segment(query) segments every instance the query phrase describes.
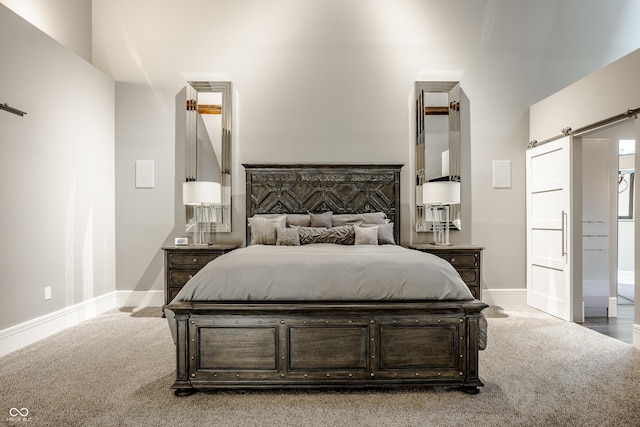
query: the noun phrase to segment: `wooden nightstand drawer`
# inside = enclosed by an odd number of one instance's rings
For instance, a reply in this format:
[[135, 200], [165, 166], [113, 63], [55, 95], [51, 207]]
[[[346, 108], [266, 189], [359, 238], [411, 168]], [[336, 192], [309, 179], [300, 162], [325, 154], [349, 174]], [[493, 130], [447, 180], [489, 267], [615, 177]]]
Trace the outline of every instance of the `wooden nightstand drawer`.
[[410, 248], [435, 255], [449, 262], [457, 271], [476, 299], [481, 299], [481, 255], [483, 248], [478, 246], [470, 245], [462, 245], [440, 246], [428, 244], [409, 245]]
[[479, 272], [477, 269], [457, 269], [461, 277], [465, 283], [469, 286], [479, 286], [480, 283]]
[[463, 267], [474, 267], [478, 265], [479, 251], [474, 253], [451, 252], [443, 253], [433, 253], [446, 260], [454, 266], [454, 268]]
[[171, 270], [168, 275], [169, 282], [168, 285], [170, 287], [180, 287], [180, 288], [186, 284], [188, 280], [192, 278], [199, 270]]
[[222, 253], [205, 254], [203, 253], [200, 254], [196, 253], [170, 253], [168, 256], [168, 267], [181, 267], [192, 268], [197, 267], [198, 270], [203, 267], [209, 262], [221, 255]]

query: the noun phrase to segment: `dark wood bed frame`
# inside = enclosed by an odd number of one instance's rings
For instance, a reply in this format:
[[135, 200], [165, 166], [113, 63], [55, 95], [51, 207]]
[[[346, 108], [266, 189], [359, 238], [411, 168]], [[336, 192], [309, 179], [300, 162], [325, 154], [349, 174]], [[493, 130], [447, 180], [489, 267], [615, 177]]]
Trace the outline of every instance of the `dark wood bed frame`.
[[[452, 386], [469, 393], [477, 393], [482, 383], [478, 377], [479, 313], [487, 306], [479, 300], [469, 301], [325, 302], [199, 302], [170, 304], [177, 322], [176, 380], [172, 386], [176, 395], [188, 395], [199, 389], [352, 388], [410, 386]], [[303, 213], [331, 210], [335, 213], [358, 213], [383, 211], [394, 224], [395, 238], [399, 243], [400, 165], [244, 165], [246, 170], [247, 217], [260, 213]]]

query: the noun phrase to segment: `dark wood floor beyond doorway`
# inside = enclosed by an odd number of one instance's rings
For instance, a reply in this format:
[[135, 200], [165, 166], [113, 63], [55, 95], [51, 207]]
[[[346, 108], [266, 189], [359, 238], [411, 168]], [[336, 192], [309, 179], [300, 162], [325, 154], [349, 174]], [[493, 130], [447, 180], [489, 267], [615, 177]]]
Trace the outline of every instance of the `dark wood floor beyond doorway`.
[[588, 328], [608, 336], [615, 338], [631, 345], [633, 344], [634, 305], [632, 304], [618, 304], [618, 317], [614, 318], [598, 317], [587, 317], [582, 325]]

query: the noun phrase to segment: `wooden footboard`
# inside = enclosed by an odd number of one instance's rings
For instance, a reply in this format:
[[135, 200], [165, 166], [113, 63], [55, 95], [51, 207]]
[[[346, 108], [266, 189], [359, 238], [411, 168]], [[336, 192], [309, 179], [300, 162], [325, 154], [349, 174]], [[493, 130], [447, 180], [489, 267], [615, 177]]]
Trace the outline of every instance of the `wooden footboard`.
[[176, 380], [172, 387], [177, 395], [189, 394], [198, 389], [316, 388], [320, 387], [343, 388], [403, 386], [455, 386], [474, 394], [482, 384], [478, 375], [478, 359], [479, 317], [486, 304], [476, 301], [346, 303], [176, 303], [166, 307], [174, 312], [177, 323]]

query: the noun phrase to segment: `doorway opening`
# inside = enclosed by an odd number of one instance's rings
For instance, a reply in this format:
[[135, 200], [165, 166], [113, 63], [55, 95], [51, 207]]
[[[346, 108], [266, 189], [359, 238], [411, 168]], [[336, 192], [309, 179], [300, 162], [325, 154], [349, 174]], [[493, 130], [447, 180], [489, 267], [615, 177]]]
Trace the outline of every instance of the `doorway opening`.
[[635, 233], [635, 217], [633, 208], [634, 204], [635, 190], [634, 180], [635, 176], [635, 159], [636, 141], [632, 139], [620, 139], [619, 143], [618, 186], [618, 262], [617, 267], [618, 279], [617, 283], [618, 313], [617, 321], [620, 325], [623, 340], [632, 344], [632, 338], [627, 335], [634, 322], [635, 289], [634, 258], [635, 246], [633, 237]]
[[[634, 123], [631, 121], [598, 131], [583, 137], [583, 142], [594, 145], [604, 144], [610, 147], [610, 168], [607, 186], [609, 191], [591, 191], [591, 185], [583, 185], [583, 298], [585, 306], [583, 326], [633, 345], [634, 308], [635, 304], [634, 254], [635, 215], [633, 208], [635, 193], [635, 146]], [[587, 216], [595, 210], [597, 215], [598, 205], [600, 209], [600, 225], [589, 222]], [[587, 154], [583, 159], [583, 168], [588, 171], [593, 183], [593, 170], [588, 169], [594, 165], [585, 164], [593, 160]], [[610, 206], [608, 218], [603, 208], [605, 203]], [[583, 144], [583, 155], [590, 150], [589, 145]], [[585, 175], [583, 184], [587, 184], [590, 178]], [[600, 156], [604, 147], [600, 145]], [[611, 221], [608, 227], [603, 223]], [[593, 231], [599, 228], [601, 233]]]

